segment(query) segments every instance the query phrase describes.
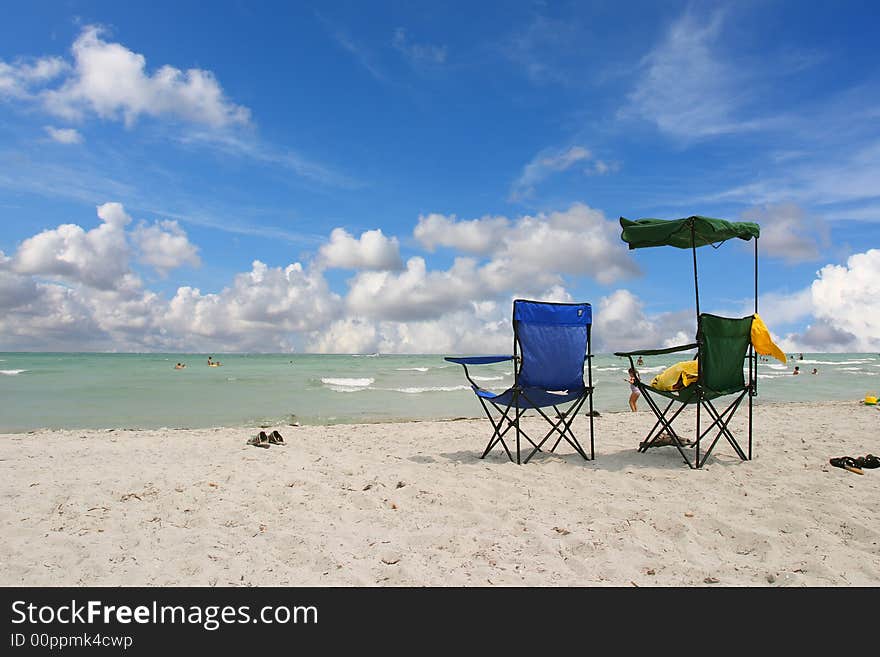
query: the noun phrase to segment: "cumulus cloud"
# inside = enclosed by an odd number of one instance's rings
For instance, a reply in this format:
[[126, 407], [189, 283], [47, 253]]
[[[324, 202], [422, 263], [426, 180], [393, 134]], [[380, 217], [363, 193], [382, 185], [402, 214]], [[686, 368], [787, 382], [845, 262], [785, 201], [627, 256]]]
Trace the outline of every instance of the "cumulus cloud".
[[494, 253], [496, 262], [503, 265], [500, 269], [529, 271], [536, 275], [548, 272], [587, 276], [606, 284], [638, 274], [639, 269], [619, 238], [619, 227], [616, 222], [607, 220], [602, 212], [580, 203], [575, 203], [568, 210], [521, 217], [500, 240], [500, 248]]
[[217, 294], [203, 294], [193, 287], [180, 287], [170, 302], [161, 324], [171, 335], [186, 336], [186, 344], [208, 346], [216, 349], [266, 351], [287, 351], [294, 347], [293, 334], [307, 333], [327, 325], [338, 316], [341, 306], [339, 296], [330, 291], [320, 272], [306, 271], [299, 262], [283, 267], [270, 267], [259, 261], [254, 261], [250, 272], [236, 275], [232, 285]]
[[319, 253], [320, 261], [324, 266], [332, 268], [382, 270], [394, 270], [401, 269], [403, 265], [399, 252], [399, 244], [396, 237], [386, 237], [380, 229], [363, 232], [359, 238], [355, 238], [342, 228], [336, 228], [331, 233], [329, 242], [321, 247]]
[[163, 277], [170, 270], [186, 263], [197, 266], [199, 262], [196, 247], [190, 243], [184, 231], [172, 220], [149, 225], [143, 222], [133, 231], [126, 230], [132, 219], [120, 203], [108, 202], [98, 207], [96, 212], [102, 223], [89, 231], [76, 224], [63, 224], [54, 229], [46, 230], [23, 241], [15, 253], [0, 266], [20, 274], [62, 278], [68, 282], [77, 283], [100, 290], [130, 290], [140, 285], [138, 278], [130, 269], [133, 242], [140, 251], [140, 260], [156, 269]]
[[88, 231], [75, 224], [63, 224], [54, 229], [44, 231], [23, 241], [9, 263], [12, 270], [18, 273], [46, 276], [58, 276], [99, 289], [113, 289], [126, 282], [124, 276], [128, 272], [129, 248], [124, 228], [131, 220], [119, 203], [106, 203], [98, 208], [98, 215], [102, 222], [98, 227]]
[[45, 130], [52, 140], [64, 144], [77, 144], [83, 142], [83, 137], [76, 129], [70, 128], [57, 128], [50, 126], [45, 126]]
[[486, 254], [492, 251], [510, 223], [506, 217], [486, 217], [468, 221], [457, 221], [455, 215], [447, 216], [434, 213], [426, 215], [420, 215], [413, 234], [416, 239], [427, 249], [432, 252], [439, 246], [449, 247], [472, 254]]
[[827, 248], [830, 242], [827, 224], [819, 218], [808, 215], [801, 207], [791, 203], [783, 203], [752, 208], [742, 213], [743, 220], [759, 222], [761, 226], [761, 236], [759, 242], [759, 247], [762, 253], [794, 263], [813, 260], [820, 256], [822, 249]]
[[441, 318], [409, 321], [380, 321], [363, 318], [352, 318], [335, 321], [327, 330], [316, 333], [307, 347], [308, 351], [319, 353], [481, 353], [505, 353], [510, 351], [513, 339], [508, 307], [506, 318], [482, 318], [472, 307], [450, 313]]
[[28, 98], [32, 96], [32, 89], [48, 82], [60, 75], [68, 69], [68, 65], [63, 59], [55, 57], [47, 57], [38, 59], [19, 59], [10, 64], [0, 60], [0, 99], [6, 98], [13, 99]]
[[346, 301], [348, 308], [357, 316], [403, 320], [436, 318], [467, 305], [474, 299], [484, 294], [480, 289], [474, 260], [459, 257], [448, 271], [429, 271], [423, 257], [412, 257], [407, 261], [405, 270], [399, 273], [385, 271], [381, 272], [361, 272], [351, 280]]
[[[508, 351], [511, 343], [510, 310], [513, 297], [569, 302], [575, 300], [566, 285], [565, 273], [581, 273], [600, 280], [600, 269], [617, 268], [626, 274], [634, 266], [615, 261], [616, 228], [599, 212], [579, 204], [561, 212], [506, 221], [505, 240], [497, 241], [483, 259], [459, 256], [448, 269], [432, 270], [423, 257], [411, 257], [402, 270], [366, 269], [371, 260], [360, 252], [364, 241], [342, 232], [326, 244], [357, 245], [359, 271], [348, 281], [345, 295], [330, 289], [318, 256], [308, 268], [298, 262], [273, 267], [258, 260], [215, 293], [183, 284], [167, 296], [148, 289], [132, 268], [135, 259], [163, 274], [182, 264], [198, 264], [198, 253], [177, 222], [136, 223], [120, 203], [106, 203], [97, 209], [100, 223], [91, 229], [67, 223], [24, 240], [10, 256], [0, 252], [0, 349], [282, 351], [301, 348], [325, 352], [478, 353]], [[827, 264], [810, 287], [795, 293], [770, 292], [761, 297], [762, 314], [770, 327], [809, 320], [807, 329], [787, 334], [779, 343], [789, 351], [878, 351], [880, 347], [876, 332], [880, 314], [874, 281], [880, 280], [880, 249], [852, 255], [843, 265]], [[594, 302], [594, 351], [601, 352], [690, 343], [695, 335], [693, 311], [649, 313], [643, 301], [630, 290], [619, 288]], [[457, 220], [443, 219], [454, 235]], [[582, 242], [585, 233], [598, 241]]]
[[618, 289], [611, 294], [601, 298], [594, 312], [594, 330], [596, 350], [610, 352], [649, 348], [656, 348], [677, 346], [693, 342], [695, 336], [696, 324], [693, 311], [687, 310], [671, 313], [660, 313], [650, 317], [645, 311], [643, 301], [627, 289]]
[[880, 250], [872, 249], [850, 256], [844, 265], [830, 264], [824, 266], [817, 273], [817, 277], [808, 289], [796, 295], [802, 302], [805, 312], [801, 315], [812, 319], [803, 331], [788, 333], [778, 344], [788, 351], [844, 352], [871, 352], [880, 351], [880, 336], [876, 329], [880, 320], [880, 302], [878, 298], [876, 281], [880, 279]]
[[198, 248], [189, 241], [185, 232], [176, 221], [168, 220], [149, 225], [140, 223], [131, 236], [140, 251], [140, 261], [153, 267], [163, 278], [171, 270], [186, 264], [193, 266], [199, 266], [201, 261], [198, 255]]
[[480, 270], [481, 283], [495, 289], [508, 285], [514, 287], [532, 280], [540, 287], [547, 287], [560, 279], [558, 274], [587, 275], [605, 284], [640, 273], [638, 268], [619, 239], [617, 223], [606, 219], [602, 212], [578, 202], [566, 210], [509, 220], [504, 217], [489, 217], [468, 221], [458, 221], [455, 217], [436, 214], [421, 216], [414, 232], [416, 239], [431, 251], [438, 246], [446, 246], [470, 253], [490, 256], [492, 260]]
[[346, 304], [353, 315], [373, 319], [389, 319], [401, 322], [437, 319], [477, 304], [493, 302], [511, 295], [534, 297], [554, 290], [557, 296], [565, 295], [563, 274], [588, 276], [606, 284], [638, 273], [638, 269], [618, 239], [616, 224], [605, 219], [603, 214], [582, 204], [575, 204], [565, 211], [522, 217], [514, 221], [498, 217], [463, 222], [439, 214], [421, 217], [415, 231], [416, 237], [425, 245], [453, 246], [465, 251], [484, 252], [489, 260], [481, 263], [477, 258], [459, 257], [448, 270], [430, 270], [422, 257], [410, 257], [403, 272], [361, 272], [350, 281]]
[[[122, 120], [129, 127], [143, 116], [176, 118], [217, 128], [249, 123], [249, 110], [230, 101], [211, 71], [195, 68], [184, 71], [166, 64], [153, 71], [148, 71], [145, 57], [119, 43], [104, 41], [101, 27], [92, 25], [84, 28], [72, 46], [73, 63], [69, 64], [60, 58], [44, 58], [32, 61], [18, 61], [11, 64], [0, 62], [0, 97], [38, 100], [51, 113], [69, 120], [77, 120], [93, 114], [107, 120]], [[63, 81], [53, 89], [46, 85], [61, 76]]]

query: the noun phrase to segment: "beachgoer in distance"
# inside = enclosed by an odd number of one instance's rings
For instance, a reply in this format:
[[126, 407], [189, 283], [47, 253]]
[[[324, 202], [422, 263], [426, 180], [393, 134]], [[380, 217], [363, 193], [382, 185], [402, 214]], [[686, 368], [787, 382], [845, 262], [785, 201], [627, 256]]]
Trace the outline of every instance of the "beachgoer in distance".
[[797, 375], [800, 374], [799, 370], [799, 366], [795, 366], [795, 367], [792, 373], [793, 375]]
[[174, 366], [174, 369], [181, 370], [179, 369], [183, 369], [187, 366], [186, 365], [179, 362]]
[[207, 363], [210, 367], [212, 364], [212, 356], [209, 356], [207, 360]]
[[817, 368], [813, 368], [811, 374], [815, 375], [819, 373], [818, 372]]
[[637, 365], [639, 366], [643, 366], [644, 364], [644, 362], [641, 356], [639, 356], [637, 361]]
[[640, 394], [637, 384], [638, 378], [638, 374], [636, 368], [629, 368], [628, 373], [629, 375], [627, 380], [630, 385], [631, 394], [628, 401], [632, 412], [637, 412], [637, 400]]

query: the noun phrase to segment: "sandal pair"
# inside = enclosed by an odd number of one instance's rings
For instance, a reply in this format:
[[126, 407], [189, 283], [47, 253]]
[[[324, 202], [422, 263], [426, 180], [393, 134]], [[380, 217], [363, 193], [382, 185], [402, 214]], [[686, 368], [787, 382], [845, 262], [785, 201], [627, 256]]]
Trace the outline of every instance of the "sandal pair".
[[830, 458], [829, 462], [832, 466], [844, 469], [856, 474], [862, 475], [864, 474], [858, 462], [851, 457], [847, 456]]
[[267, 448], [271, 445], [287, 445], [282, 436], [277, 430], [273, 430], [271, 434], [267, 435], [264, 431], [260, 431], [258, 435], [248, 440], [247, 444], [265, 448]]

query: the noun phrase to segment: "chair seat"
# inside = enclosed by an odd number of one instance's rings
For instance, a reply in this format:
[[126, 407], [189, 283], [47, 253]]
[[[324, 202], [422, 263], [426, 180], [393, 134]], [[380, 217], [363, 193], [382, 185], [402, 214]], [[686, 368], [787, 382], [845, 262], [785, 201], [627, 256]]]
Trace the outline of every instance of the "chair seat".
[[[644, 388], [652, 393], [671, 399], [673, 399], [683, 404], [697, 403], [697, 392], [699, 388], [698, 384], [694, 384], [685, 388], [670, 391], [666, 390], [661, 390], [644, 384]], [[703, 400], [712, 400], [722, 396], [738, 393], [745, 389], [745, 387], [741, 387], [721, 392], [703, 389]]]
[[[522, 408], [541, 408], [565, 403], [579, 398], [588, 391], [587, 387], [563, 391], [548, 391], [543, 389], [524, 387], [520, 396], [518, 406]], [[512, 403], [515, 387], [500, 393], [495, 393], [477, 387], [474, 392], [480, 397], [491, 401], [504, 407]]]

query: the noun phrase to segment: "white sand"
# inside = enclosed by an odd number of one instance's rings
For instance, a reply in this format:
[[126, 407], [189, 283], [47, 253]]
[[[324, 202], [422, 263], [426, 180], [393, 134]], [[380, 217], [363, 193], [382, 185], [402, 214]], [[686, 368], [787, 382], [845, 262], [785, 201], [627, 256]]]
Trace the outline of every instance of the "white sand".
[[[0, 435], [0, 585], [639, 585], [860, 585], [880, 585], [880, 468], [859, 476], [828, 465], [829, 456], [880, 454], [878, 409], [847, 402], [756, 407], [755, 459], [743, 463], [723, 441], [702, 471], [688, 470], [673, 446], [636, 453], [637, 444], [653, 420], [649, 412], [606, 414], [596, 420], [596, 461], [584, 462], [563, 442], [557, 455], [538, 455], [529, 465], [512, 465], [500, 450], [479, 461], [489, 430], [486, 420], [319, 427], [279, 427], [289, 445], [260, 449], [244, 443], [257, 430], [54, 431]], [[587, 442], [586, 417], [576, 421], [577, 434]]]

